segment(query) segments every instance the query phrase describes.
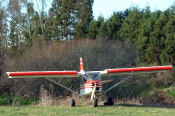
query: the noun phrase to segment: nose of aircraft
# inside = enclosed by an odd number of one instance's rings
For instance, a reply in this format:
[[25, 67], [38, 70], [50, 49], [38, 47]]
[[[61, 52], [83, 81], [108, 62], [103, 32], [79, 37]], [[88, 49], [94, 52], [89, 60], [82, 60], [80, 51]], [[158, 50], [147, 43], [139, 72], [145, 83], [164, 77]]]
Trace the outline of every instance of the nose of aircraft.
[[87, 84], [94, 85], [99, 83], [99, 81], [97, 80], [89, 80], [84, 83]]

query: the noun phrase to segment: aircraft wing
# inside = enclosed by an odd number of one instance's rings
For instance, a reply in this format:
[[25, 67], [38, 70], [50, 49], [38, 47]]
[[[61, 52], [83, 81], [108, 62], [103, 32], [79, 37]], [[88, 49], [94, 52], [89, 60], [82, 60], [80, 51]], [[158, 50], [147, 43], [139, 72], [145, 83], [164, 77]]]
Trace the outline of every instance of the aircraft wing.
[[133, 74], [138, 73], [148, 73], [161, 72], [165, 72], [172, 69], [172, 65], [167, 65], [169, 66], [158, 66], [146, 67], [142, 67], [128, 68], [121, 68], [111, 69], [107, 69], [101, 72], [101, 76], [118, 75], [125, 74], [131, 74], [135, 73]]
[[81, 74], [79, 72], [75, 71], [30, 71], [28, 72], [7, 72], [7, 73], [10, 79], [11, 78], [33, 78], [48, 77], [54, 77], [52, 78], [61, 77], [82, 77], [80, 76]]

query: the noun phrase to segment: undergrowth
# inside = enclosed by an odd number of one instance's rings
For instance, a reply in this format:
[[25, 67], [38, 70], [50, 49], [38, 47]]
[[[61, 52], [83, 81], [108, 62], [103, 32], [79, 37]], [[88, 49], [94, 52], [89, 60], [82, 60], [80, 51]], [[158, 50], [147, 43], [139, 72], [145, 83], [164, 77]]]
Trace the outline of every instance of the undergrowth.
[[36, 98], [27, 98], [16, 96], [18, 97], [11, 96], [11, 95], [7, 93], [2, 93], [4, 94], [0, 95], [0, 105], [24, 105], [35, 104], [40, 103], [37, 101], [40, 101]]

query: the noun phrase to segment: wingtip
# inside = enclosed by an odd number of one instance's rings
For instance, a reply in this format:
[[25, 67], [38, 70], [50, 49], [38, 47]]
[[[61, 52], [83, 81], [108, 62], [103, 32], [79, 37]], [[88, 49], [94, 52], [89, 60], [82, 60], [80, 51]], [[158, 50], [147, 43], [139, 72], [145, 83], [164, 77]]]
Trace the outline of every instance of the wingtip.
[[11, 72], [6, 72], [9, 77], [9, 73]]
[[173, 69], [173, 65], [169, 65], [171, 66], [171, 71]]
[[12, 78], [12, 76], [10, 76], [10, 72], [6, 72], [8, 76], [8, 78]]

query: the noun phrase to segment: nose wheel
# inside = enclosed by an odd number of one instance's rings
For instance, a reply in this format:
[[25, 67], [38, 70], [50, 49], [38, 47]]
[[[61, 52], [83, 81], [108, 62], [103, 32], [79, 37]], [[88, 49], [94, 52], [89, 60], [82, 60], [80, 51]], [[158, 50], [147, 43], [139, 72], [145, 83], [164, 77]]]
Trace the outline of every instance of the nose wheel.
[[94, 98], [93, 105], [95, 107], [99, 106], [98, 105], [98, 99], [96, 98]]

